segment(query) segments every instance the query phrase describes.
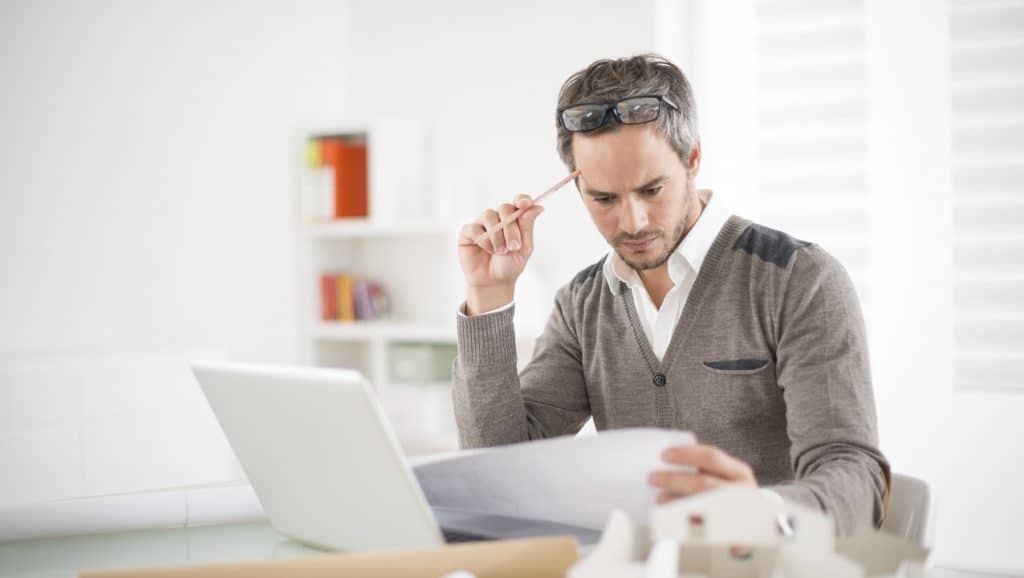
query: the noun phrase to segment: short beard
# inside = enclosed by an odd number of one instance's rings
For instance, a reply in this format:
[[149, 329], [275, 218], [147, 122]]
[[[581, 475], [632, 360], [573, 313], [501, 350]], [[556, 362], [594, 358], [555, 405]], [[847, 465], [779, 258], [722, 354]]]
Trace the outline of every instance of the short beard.
[[686, 230], [686, 220], [688, 216], [688, 211], [686, 217], [685, 215], [683, 221], [676, 225], [672, 232], [672, 242], [670, 247], [665, 253], [647, 261], [636, 263], [627, 258], [620, 252], [616, 248], [616, 253], [622, 261], [635, 270], [640, 271], [658, 268], [664, 264], [676, 250], [684, 238]]

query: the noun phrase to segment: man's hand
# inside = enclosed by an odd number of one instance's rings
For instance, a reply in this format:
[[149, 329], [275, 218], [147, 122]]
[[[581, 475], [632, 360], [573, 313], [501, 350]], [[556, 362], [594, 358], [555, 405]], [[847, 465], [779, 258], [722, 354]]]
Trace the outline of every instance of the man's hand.
[[[467, 315], [475, 315], [504, 305], [513, 300], [515, 282], [524, 269], [533, 251], [533, 229], [534, 221], [544, 208], [539, 205], [534, 205], [530, 196], [518, 195], [513, 204], [503, 204], [495, 210], [484, 211], [474, 222], [463, 226], [459, 236], [459, 254], [460, 262], [467, 284]], [[498, 226], [501, 220], [514, 213], [518, 209], [525, 209], [517, 220], [502, 227]]]
[[656, 500], [659, 504], [719, 487], [728, 484], [739, 484], [757, 488], [758, 484], [751, 467], [742, 461], [713, 446], [702, 445], [668, 447], [662, 454], [662, 460], [669, 464], [694, 467], [695, 473], [666, 470], [653, 471], [649, 476], [649, 484], [660, 490]]

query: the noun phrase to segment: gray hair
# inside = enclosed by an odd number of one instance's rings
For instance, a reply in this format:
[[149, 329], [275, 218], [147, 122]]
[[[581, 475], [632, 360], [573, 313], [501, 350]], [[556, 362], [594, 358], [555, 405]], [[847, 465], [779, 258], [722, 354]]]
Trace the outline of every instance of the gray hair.
[[[559, 93], [557, 111], [572, 105], [587, 103], [610, 103], [634, 96], [649, 95], [662, 95], [679, 107], [679, 112], [665, 106], [655, 124], [656, 130], [665, 137], [684, 164], [688, 165], [690, 151], [698, 141], [696, 109], [691, 86], [682, 71], [670, 61], [656, 54], [643, 54], [627, 58], [598, 60], [570, 76], [563, 85]], [[565, 130], [556, 117], [558, 154], [571, 171], [576, 169], [572, 148], [572, 133]], [[619, 124], [613, 116], [605, 126], [585, 134], [594, 134], [618, 128]]]

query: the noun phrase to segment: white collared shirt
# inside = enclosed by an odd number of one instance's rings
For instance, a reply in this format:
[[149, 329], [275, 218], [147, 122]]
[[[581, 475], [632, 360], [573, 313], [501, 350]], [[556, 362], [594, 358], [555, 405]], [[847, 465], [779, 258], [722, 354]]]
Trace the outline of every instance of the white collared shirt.
[[719, 200], [715, 200], [711, 191], [705, 189], [698, 191], [699, 198], [705, 206], [697, 221], [668, 259], [668, 273], [674, 285], [666, 295], [660, 308], [656, 307], [636, 271], [630, 267], [612, 250], [605, 260], [603, 270], [605, 279], [613, 295], [620, 295], [620, 280], [631, 290], [639, 321], [647, 339], [659, 361], [663, 358], [682, 313], [694, 282], [712, 245], [731, 214]]

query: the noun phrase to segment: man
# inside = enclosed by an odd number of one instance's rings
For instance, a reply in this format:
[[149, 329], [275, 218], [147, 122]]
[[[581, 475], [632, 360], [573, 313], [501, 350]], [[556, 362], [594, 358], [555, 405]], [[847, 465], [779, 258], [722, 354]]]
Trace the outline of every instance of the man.
[[[648, 55], [597, 62], [567, 79], [558, 97], [558, 152], [569, 169], [580, 171], [576, 184], [592, 220], [613, 250], [558, 290], [553, 311], [529, 364], [518, 376], [512, 316], [515, 284], [533, 251], [533, 226], [543, 209], [524, 195], [482, 215], [460, 231], [459, 258], [467, 283], [467, 300], [458, 318], [458, 347], [453, 396], [462, 446], [488, 446], [576, 433], [592, 415], [598, 430], [642, 426], [693, 430], [702, 446], [669, 448], [662, 456], [668, 467], [648, 476], [662, 502], [731, 483], [760, 486], [781, 498], [824, 510], [835, 518], [838, 533], [847, 534], [860, 524], [881, 524], [889, 487], [889, 466], [879, 449], [864, 324], [854, 289], [842, 265], [818, 246], [731, 215], [711, 192], [694, 189], [701, 158], [692, 91], [682, 71], [661, 57]], [[526, 209], [515, 223], [497, 226], [518, 208]], [[683, 473], [676, 465], [694, 466], [697, 473]]]

